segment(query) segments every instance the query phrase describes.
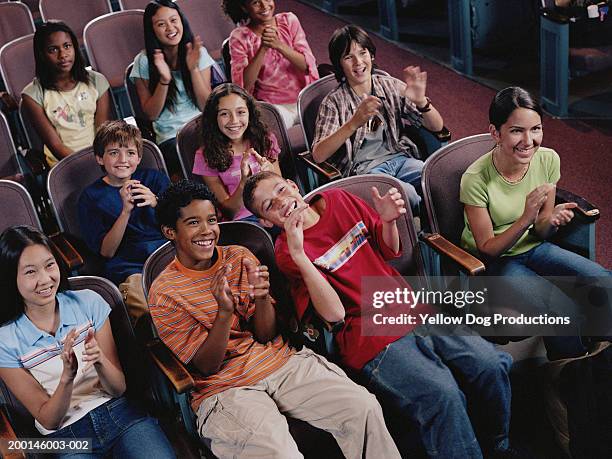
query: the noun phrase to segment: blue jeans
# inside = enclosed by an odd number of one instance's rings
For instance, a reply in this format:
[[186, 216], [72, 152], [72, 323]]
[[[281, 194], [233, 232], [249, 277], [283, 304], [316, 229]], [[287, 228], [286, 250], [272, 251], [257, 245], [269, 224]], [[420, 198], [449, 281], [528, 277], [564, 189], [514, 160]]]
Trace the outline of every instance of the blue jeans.
[[417, 159], [403, 155], [398, 155], [384, 162], [367, 172], [370, 174], [386, 174], [394, 177], [403, 182], [405, 192], [408, 198], [414, 215], [418, 215], [418, 211], [421, 200], [422, 191], [421, 184], [421, 174], [424, 163]]
[[124, 396], [109, 401], [99, 406], [77, 421], [47, 436], [47, 438], [91, 439], [91, 453], [75, 453], [59, 454], [59, 458], [82, 459], [102, 458], [110, 455], [116, 458], [132, 458], [163, 459], [176, 457], [170, 443], [154, 418], [149, 417], [131, 404]]
[[586, 286], [590, 287], [588, 299], [611, 313], [612, 278], [611, 273], [600, 265], [580, 255], [562, 248], [550, 242], [542, 242], [541, 244], [522, 254], [509, 257], [500, 257], [487, 264], [486, 275], [503, 277], [504, 286], [512, 290], [514, 304], [528, 305], [531, 310], [522, 312], [539, 312], [571, 317], [574, 328], [569, 330], [572, 336], [545, 336], [544, 340], [549, 360], [581, 356], [587, 351], [582, 342], [579, 323], [583, 322], [583, 312], [587, 306], [569, 296], [561, 288], [541, 276], [566, 276], [576, 280], [569, 288], [574, 289]]
[[512, 362], [510, 355], [499, 351], [490, 343], [477, 336], [420, 336], [426, 327], [421, 328], [390, 344], [362, 369], [370, 389], [379, 396], [382, 404], [399, 411], [403, 417], [410, 419], [417, 424], [423, 445], [430, 457], [448, 459], [483, 458], [482, 453], [467, 412], [466, 396], [482, 420], [486, 436], [489, 441], [488, 448], [506, 448], [508, 444], [511, 392], [508, 372]]

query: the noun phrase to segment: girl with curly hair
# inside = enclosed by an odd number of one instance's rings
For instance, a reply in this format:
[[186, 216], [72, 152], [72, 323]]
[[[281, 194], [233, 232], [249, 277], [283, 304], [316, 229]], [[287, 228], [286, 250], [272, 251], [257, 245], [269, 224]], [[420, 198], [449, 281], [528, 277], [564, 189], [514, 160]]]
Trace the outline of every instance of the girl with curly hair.
[[306, 86], [319, 78], [315, 60], [300, 23], [296, 15], [289, 12], [275, 14], [275, 0], [223, 0], [224, 11], [234, 22], [241, 24], [230, 34], [231, 76], [233, 82], [243, 87], [256, 98], [276, 105], [283, 117], [286, 126], [290, 127], [299, 121], [296, 104], [299, 92]]
[[202, 139], [202, 147], [196, 151], [194, 162], [193, 173], [201, 176], [204, 182], [214, 194], [224, 215], [231, 220], [248, 220], [258, 223], [258, 219], [243, 206], [242, 191], [248, 177], [261, 171], [272, 171], [281, 175], [278, 159], [280, 148], [274, 133], [268, 132], [255, 105], [255, 100], [242, 88], [234, 84], [227, 83], [216, 87], [211, 93], [200, 120]]

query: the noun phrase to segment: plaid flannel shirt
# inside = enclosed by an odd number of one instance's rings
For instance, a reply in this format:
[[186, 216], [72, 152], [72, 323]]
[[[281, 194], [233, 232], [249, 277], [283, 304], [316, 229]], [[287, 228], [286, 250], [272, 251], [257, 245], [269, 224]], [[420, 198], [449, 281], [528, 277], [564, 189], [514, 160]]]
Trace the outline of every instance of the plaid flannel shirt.
[[[408, 156], [413, 156], [417, 151], [417, 146], [402, 132], [403, 125], [420, 127], [422, 123], [422, 115], [416, 108], [415, 104], [402, 95], [405, 84], [401, 81], [388, 75], [372, 74], [372, 94], [380, 98], [382, 102], [381, 114], [386, 122], [385, 145], [388, 151], [402, 153]], [[313, 145], [335, 132], [352, 117], [357, 110], [361, 100], [345, 81], [324, 98], [320, 106], [316, 124]], [[345, 141], [345, 145], [330, 157], [328, 161], [340, 170], [343, 176], [347, 176], [351, 170], [353, 159], [363, 142], [366, 132], [365, 126], [360, 126], [353, 135]]]

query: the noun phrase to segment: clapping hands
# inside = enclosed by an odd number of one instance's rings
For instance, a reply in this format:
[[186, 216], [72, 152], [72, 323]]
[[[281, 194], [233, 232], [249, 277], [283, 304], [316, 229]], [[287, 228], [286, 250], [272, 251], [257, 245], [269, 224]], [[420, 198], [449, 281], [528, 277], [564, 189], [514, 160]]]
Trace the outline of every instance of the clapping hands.
[[402, 215], [406, 213], [405, 203], [399, 191], [394, 187], [389, 189], [386, 193], [381, 196], [377, 188], [373, 186], [371, 189], [375, 208], [383, 222], [388, 223], [394, 222], [396, 220]]

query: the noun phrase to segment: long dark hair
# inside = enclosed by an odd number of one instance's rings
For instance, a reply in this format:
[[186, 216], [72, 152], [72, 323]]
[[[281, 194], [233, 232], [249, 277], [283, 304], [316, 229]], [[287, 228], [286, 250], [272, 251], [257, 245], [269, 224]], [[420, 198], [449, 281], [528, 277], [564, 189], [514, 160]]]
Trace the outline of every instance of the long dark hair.
[[[198, 106], [197, 99], [193, 87], [191, 75], [186, 62], [186, 45], [193, 41], [193, 34], [186, 18], [178, 6], [172, 0], [154, 0], [148, 4], [145, 10], [143, 18], [144, 34], [145, 44], [149, 70], [149, 91], [153, 93], [159, 81], [160, 75], [154, 63], [154, 52], [157, 48], [163, 51], [163, 47], [157, 38], [154, 31], [152, 18], [161, 7], [166, 7], [176, 10], [181, 20], [183, 29], [183, 34], [178, 46], [178, 65], [185, 88], [187, 92], [188, 96], [196, 107]], [[172, 79], [168, 88], [168, 95], [166, 99], [165, 106], [174, 112], [177, 96], [177, 88], [174, 79]]]
[[538, 113], [541, 118], [543, 114], [541, 107], [537, 101], [533, 98], [529, 92], [519, 87], [507, 87], [496, 94], [489, 108], [489, 118], [490, 124], [494, 125], [498, 131], [506, 122], [514, 110], [518, 108], [524, 108], [532, 110]]
[[60, 281], [58, 292], [66, 290], [68, 286], [66, 271], [48, 237], [38, 230], [30, 226], [23, 225], [7, 228], [0, 236], [0, 290], [4, 299], [0, 312], [0, 326], [19, 318], [25, 312], [25, 306], [17, 285], [17, 276], [19, 259], [26, 247], [34, 245], [42, 245], [52, 253], [58, 264], [60, 271]]
[[239, 86], [232, 83], [225, 83], [218, 86], [211, 92], [199, 121], [202, 142], [205, 158], [209, 167], [222, 172], [226, 171], [232, 163], [232, 156], [230, 152], [231, 140], [219, 130], [217, 119], [218, 106], [221, 98], [234, 93], [245, 100], [249, 114], [249, 121], [248, 126], [243, 136], [260, 155], [268, 156], [271, 145], [271, 141], [267, 133], [267, 127], [263, 121], [252, 96]]
[[38, 27], [34, 35], [33, 42], [33, 46], [35, 62], [35, 73], [37, 78], [43, 89], [56, 90], [56, 71], [49, 63], [46, 53], [47, 40], [50, 35], [57, 32], [64, 32], [70, 36], [74, 52], [74, 60], [71, 72], [71, 76], [75, 81], [82, 82], [89, 84], [90, 80], [89, 75], [85, 67], [85, 62], [80, 50], [77, 38], [73, 31], [64, 23], [60, 21], [49, 20]]

